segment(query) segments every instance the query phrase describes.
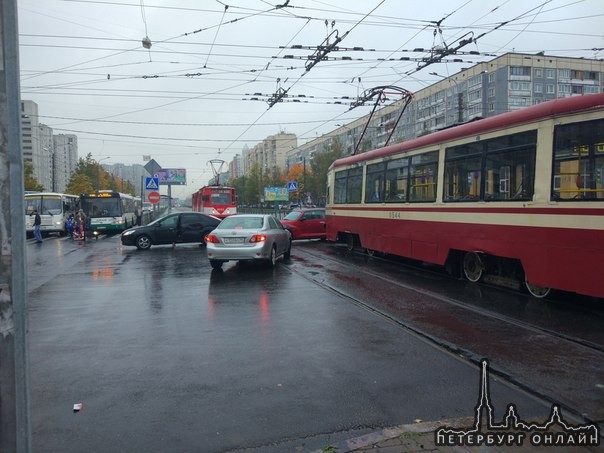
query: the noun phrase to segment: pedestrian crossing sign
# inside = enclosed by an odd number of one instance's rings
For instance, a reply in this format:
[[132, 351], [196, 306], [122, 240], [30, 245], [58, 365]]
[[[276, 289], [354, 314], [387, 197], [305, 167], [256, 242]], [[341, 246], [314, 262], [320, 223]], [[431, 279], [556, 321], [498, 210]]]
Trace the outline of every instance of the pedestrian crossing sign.
[[159, 190], [159, 182], [158, 178], [154, 177], [146, 177], [146, 182], [145, 184], [146, 190]]
[[287, 185], [287, 190], [290, 192], [294, 192], [298, 191], [297, 181], [289, 181]]

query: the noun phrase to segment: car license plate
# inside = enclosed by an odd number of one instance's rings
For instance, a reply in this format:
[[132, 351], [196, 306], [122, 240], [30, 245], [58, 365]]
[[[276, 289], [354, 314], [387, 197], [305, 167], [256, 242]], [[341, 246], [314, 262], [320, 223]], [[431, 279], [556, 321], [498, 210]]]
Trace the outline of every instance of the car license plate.
[[244, 242], [244, 238], [242, 237], [232, 237], [234, 238], [225, 237], [223, 240], [225, 244], [241, 244]]

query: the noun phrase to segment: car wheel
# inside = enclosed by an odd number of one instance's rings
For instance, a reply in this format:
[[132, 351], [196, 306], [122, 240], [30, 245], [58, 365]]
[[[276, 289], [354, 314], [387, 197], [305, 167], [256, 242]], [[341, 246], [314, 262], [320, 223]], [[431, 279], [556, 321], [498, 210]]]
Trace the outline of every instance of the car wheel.
[[140, 235], [136, 240], [136, 245], [139, 250], [146, 250], [150, 248], [152, 244], [151, 239], [146, 235]]
[[286, 259], [290, 259], [291, 255], [292, 239], [290, 239], [289, 242], [288, 247], [285, 253], [284, 254], [284, 258]]
[[271, 247], [271, 252], [269, 260], [269, 264], [271, 267], [275, 267], [276, 265], [277, 257], [276, 248], [274, 244], [272, 248]]
[[215, 270], [219, 270], [222, 268], [223, 262], [218, 260], [209, 260], [210, 262], [211, 267]]

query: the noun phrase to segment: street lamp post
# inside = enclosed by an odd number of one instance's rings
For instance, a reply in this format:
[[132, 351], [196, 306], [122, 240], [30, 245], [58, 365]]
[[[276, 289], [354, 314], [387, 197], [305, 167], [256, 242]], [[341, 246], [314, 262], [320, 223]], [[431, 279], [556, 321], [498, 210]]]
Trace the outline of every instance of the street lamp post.
[[100, 187], [101, 171], [101, 167], [100, 163], [104, 160], [110, 159], [110, 156], [98, 160], [97, 162], [98, 166], [98, 170], [97, 187], [97, 192], [100, 191]]
[[462, 124], [463, 120], [463, 93], [460, 91], [459, 86], [456, 80], [452, 78], [446, 77], [435, 72], [431, 72], [428, 74], [446, 79], [450, 82], [454, 83], [456, 87], [457, 99], [457, 110], [458, 116], [457, 122]]
[[51, 162], [52, 167], [51, 168], [51, 178], [52, 192], [56, 192], [56, 171], [55, 167], [56, 165], [56, 161], [55, 150], [51, 150]]

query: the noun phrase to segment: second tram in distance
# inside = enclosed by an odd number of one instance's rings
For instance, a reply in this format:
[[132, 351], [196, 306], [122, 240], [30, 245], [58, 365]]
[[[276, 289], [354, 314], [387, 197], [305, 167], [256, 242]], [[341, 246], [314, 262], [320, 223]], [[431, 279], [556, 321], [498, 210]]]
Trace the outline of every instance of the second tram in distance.
[[237, 197], [235, 188], [224, 186], [204, 186], [192, 195], [192, 210], [220, 218], [224, 218], [237, 213]]
[[401, 143], [336, 160], [329, 169], [328, 177], [327, 240], [346, 242], [350, 248], [355, 246], [446, 266], [452, 270], [458, 269], [470, 281], [477, 281], [487, 274], [510, 275], [523, 279], [529, 292], [537, 297], [545, 297], [552, 288], [600, 298], [604, 297], [604, 284], [601, 267], [604, 262], [604, 93], [555, 100], [440, 131]]

